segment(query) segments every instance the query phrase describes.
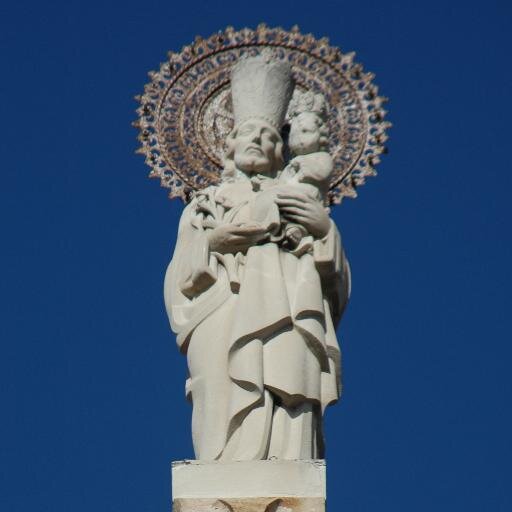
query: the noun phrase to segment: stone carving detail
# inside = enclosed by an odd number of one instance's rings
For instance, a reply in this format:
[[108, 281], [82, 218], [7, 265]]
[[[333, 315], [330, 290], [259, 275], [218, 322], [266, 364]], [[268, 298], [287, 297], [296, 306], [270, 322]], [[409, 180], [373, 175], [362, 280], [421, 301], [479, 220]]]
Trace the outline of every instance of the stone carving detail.
[[265, 512], [293, 512], [293, 509], [287, 506], [285, 506], [286, 500], [281, 499], [277, 499], [271, 503], [265, 508]]
[[180, 197], [188, 202], [194, 193], [212, 184], [219, 184], [225, 150], [224, 141], [233, 128], [232, 101], [230, 95], [230, 74], [232, 65], [245, 55], [256, 55], [264, 49], [273, 49], [276, 59], [291, 64], [297, 89], [322, 94], [327, 99], [329, 136], [328, 147], [333, 159], [333, 168], [327, 195], [329, 203], [340, 203], [343, 197], [356, 197], [356, 186], [364, 184], [366, 176], [373, 176], [387, 137], [386, 130], [391, 124], [384, 120], [385, 112], [383, 106], [386, 99], [379, 96], [377, 87], [372, 83], [373, 74], [363, 72], [362, 66], [354, 62], [354, 53], [341, 53], [338, 48], [330, 46], [326, 38], [316, 39], [310, 34], [302, 35], [296, 27], [290, 31], [261, 25], [255, 30], [246, 29], [236, 31], [230, 27], [206, 39], [199, 38], [191, 45], [184, 47], [180, 53], [169, 53], [169, 60], [163, 63], [158, 71], [150, 73], [151, 82], [147, 84], [142, 95], [137, 97], [141, 104], [138, 110], [139, 118], [135, 124], [140, 128], [141, 151], [152, 170], [150, 176], [161, 180], [162, 186], [168, 188], [170, 197]]
[[173, 512], [281, 512], [325, 512], [325, 500], [321, 498], [308, 498], [304, 497], [296, 498], [287, 497], [283, 498], [228, 498], [220, 500], [218, 499], [175, 499], [173, 503]]
[[173, 503], [173, 512], [325, 512], [325, 461], [293, 461], [275, 460], [250, 461], [178, 461], [173, 463], [172, 473]]
[[[164, 294], [167, 312], [180, 349], [186, 355], [190, 374], [185, 391], [193, 406], [192, 434], [196, 458], [203, 461], [241, 461], [266, 459], [307, 460], [324, 458], [322, 419], [325, 408], [338, 400], [341, 392], [341, 355], [335, 331], [350, 295], [350, 273], [339, 232], [329, 216], [329, 205], [355, 193], [355, 186], [364, 183], [382, 151], [387, 124], [372, 76], [353, 63], [353, 57], [329, 46], [326, 40], [262, 26], [255, 31], [231, 29], [183, 49], [179, 55], [172, 54], [146, 87], [139, 108], [142, 149], [153, 172], [170, 191], [171, 197], [182, 197], [188, 203], [183, 211], [175, 251], [165, 277]], [[245, 501], [243, 510], [274, 512], [303, 511], [298, 502], [285, 498], [266, 503]], [[235, 501], [197, 502], [196, 510], [242, 510]]]

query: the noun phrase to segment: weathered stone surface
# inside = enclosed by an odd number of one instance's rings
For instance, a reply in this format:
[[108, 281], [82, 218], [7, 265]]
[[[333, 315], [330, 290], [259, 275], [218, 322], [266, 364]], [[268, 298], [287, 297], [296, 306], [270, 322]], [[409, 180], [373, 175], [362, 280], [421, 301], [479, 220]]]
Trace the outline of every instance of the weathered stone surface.
[[[171, 324], [182, 352], [186, 353], [189, 373], [186, 389], [192, 403], [192, 437], [197, 460], [224, 460], [316, 459], [324, 456], [322, 416], [326, 407], [336, 402], [340, 395], [341, 356], [336, 335], [336, 326], [348, 300], [350, 284], [349, 266], [342, 247], [340, 235], [326, 208], [328, 189], [333, 168], [333, 158], [328, 151], [328, 127], [327, 104], [323, 95], [294, 90], [294, 80], [290, 63], [278, 59], [272, 51], [241, 57], [232, 70], [230, 82], [235, 126], [225, 141], [224, 169], [220, 183], [197, 192], [183, 211], [175, 250], [165, 278], [164, 297]], [[287, 144], [280, 134], [288, 110], [290, 132]], [[292, 158], [286, 166], [284, 156], [288, 152]]]
[[298, 461], [273, 460], [259, 461], [207, 462], [194, 460], [175, 462], [172, 468], [173, 512], [324, 512], [326, 492], [325, 483], [325, 464], [324, 460]]
[[173, 503], [173, 512], [325, 512], [325, 500], [321, 498], [290, 498], [292, 497], [278, 498], [273, 497], [271, 498], [242, 498], [208, 499], [176, 499]]

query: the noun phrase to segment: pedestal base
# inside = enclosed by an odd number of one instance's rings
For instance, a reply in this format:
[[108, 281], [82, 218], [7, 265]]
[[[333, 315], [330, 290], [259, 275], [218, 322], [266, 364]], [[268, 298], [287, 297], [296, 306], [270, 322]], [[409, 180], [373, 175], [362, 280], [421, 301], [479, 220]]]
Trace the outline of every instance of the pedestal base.
[[194, 461], [173, 462], [172, 469], [173, 512], [325, 512], [326, 487], [325, 482], [325, 461], [321, 460], [303, 461], [267, 460], [259, 461], [206, 462]]

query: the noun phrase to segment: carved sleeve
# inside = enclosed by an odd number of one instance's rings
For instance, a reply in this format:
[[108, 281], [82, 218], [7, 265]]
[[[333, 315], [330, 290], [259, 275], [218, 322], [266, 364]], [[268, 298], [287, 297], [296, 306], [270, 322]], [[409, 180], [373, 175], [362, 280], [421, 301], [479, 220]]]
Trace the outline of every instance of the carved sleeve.
[[205, 213], [198, 201], [194, 200], [186, 207], [181, 220], [175, 257], [180, 268], [177, 274], [179, 278], [178, 285], [182, 293], [189, 299], [194, 298], [209, 288], [216, 280], [216, 258], [211, 258], [208, 240], [204, 226]]
[[323, 238], [314, 241], [313, 252], [316, 267], [321, 279], [323, 292], [330, 304], [334, 325], [338, 323], [349, 299], [351, 283], [349, 264], [343, 250], [340, 233], [332, 220], [328, 234]]

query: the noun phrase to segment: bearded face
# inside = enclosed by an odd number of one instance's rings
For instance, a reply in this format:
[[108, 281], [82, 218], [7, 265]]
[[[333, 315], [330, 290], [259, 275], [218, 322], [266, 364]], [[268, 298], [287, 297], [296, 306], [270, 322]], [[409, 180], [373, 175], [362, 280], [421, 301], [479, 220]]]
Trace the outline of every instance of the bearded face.
[[254, 173], [267, 174], [276, 169], [277, 150], [278, 144], [282, 144], [282, 140], [277, 130], [264, 120], [260, 119], [251, 119], [244, 122], [238, 127], [234, 141], [234, 161], [236, 168], [246, 173]]

